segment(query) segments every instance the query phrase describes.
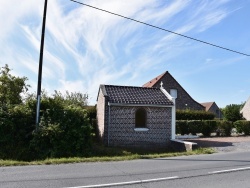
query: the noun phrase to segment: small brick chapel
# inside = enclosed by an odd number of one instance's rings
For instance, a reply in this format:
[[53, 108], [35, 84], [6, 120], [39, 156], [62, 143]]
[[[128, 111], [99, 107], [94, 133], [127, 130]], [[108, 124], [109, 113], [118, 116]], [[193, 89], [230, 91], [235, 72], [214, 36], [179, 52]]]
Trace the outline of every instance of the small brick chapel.
[[127, 86], [104, 85], [100, 85], [97, 100], [97, 120], [99, 136], [106, 146], [136, 147], [150, 148], [155, 147], [160, 148], [170, 146], [171, 140], [175, 138], [175, 100], [162, 86], [159, 88], [151, 88]]

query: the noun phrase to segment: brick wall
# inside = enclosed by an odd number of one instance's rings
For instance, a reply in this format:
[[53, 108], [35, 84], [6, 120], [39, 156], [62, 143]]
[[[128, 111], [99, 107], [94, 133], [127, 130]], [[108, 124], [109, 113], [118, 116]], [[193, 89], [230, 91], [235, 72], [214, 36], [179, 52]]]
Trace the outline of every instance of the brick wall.
[[104, 97], [101, 89], [100, 89], [98, 97], [97, 105], [96, 109], [97, 107], [97, 118], [98, 130], [99, 136], [102, 140], [103, 139], [104, 133], [105, 117], [104, 113], [105, 111], [105, 97]]
[[135, 112], [138, 107], [125, 107], [111, 106], [110, 109], [111, 117], [110, 115], [109, 134], [109, 145], [112, 146], [138, 147], [165, 147], [170, 144], [171, 134], [171, 108], [166, 108], [146, 107], [147, 115], [147, 125], [148, 131], [135, 131]]
[[165, 90], [167, 90], [168, 93], [170, 93], [170, 89], [177, 89], [176, 110], [177, 109], [182, 109], [182, 110], [186, 109], [201, 110], [205, 110], [205, 107], [203, 106], [199, 103], [194, 100], [180, 85], [172, 76], [167, 73], [152, 87], [158, 87], [159, 89], [161, 81], [163, 82], [163, 86]]

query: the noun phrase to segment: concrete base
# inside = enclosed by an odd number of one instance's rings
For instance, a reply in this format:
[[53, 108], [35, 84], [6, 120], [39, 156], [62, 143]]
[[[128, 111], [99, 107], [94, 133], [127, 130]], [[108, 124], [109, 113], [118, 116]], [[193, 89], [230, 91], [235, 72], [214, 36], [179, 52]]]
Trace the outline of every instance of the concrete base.
[[171, 144], [174, 150], [177, 151], [182, 151], [180, 152], [187, 151], [191, 151], [196, 148], [197, 148], [197, 143], [185, 141], [176, 139], [172, 139], [171, 142]]

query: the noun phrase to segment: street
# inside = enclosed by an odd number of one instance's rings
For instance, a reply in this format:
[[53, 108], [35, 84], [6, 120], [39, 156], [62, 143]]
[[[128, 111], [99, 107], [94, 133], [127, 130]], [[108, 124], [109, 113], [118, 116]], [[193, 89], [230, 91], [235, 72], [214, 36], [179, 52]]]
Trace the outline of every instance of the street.
[[187, 156], [166, 158], [154, 159], [148, 159], [128, 161], [115, 162], [85, 163], [58, 165], [25, 166], [13, 167], [0, 167], [0, 188], [15, 187], [19, 188], [50, 187], [56, 188], [69, 187], [101, 187], [105, 185], [107, 187], [149, 187], [210, 187], [250, 187], [249, 171], [250, 169], [250, 159], [249, 161], [250, 152], [231, 152], [227, 153], [218, 153], [209, 155]]

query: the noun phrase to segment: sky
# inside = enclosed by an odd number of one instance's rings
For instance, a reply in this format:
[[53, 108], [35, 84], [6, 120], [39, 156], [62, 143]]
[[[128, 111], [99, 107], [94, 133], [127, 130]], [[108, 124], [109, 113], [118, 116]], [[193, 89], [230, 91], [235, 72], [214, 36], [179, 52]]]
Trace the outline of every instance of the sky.
[[[100, 84], [136, 86], [140, 86], [167, 70], [197, 102], [215, 102], [220, 108], [230, 104], [240, 104], [248, 99], [250, 95], [250, 57], [214, 47], [119, 17], [67, 0], [48, 0], [43, 62], [42, 88], [49, 93], [54, 93], [54, 90], [65, 92], [65, 91], [87, 93], [89, 97], [89, 104], [95, 104]], [[191, 37], [250, 55], [250, 0], [125, 0], [79, 0], [79, 2], [84, 3], [144, 22]], [[36, 92], [37, 83], [44, 0], [0, 0], [0, 66], [9, 65], [14, 75], [29, 78], [27, 83], [31, 85], [30, 92]]]

